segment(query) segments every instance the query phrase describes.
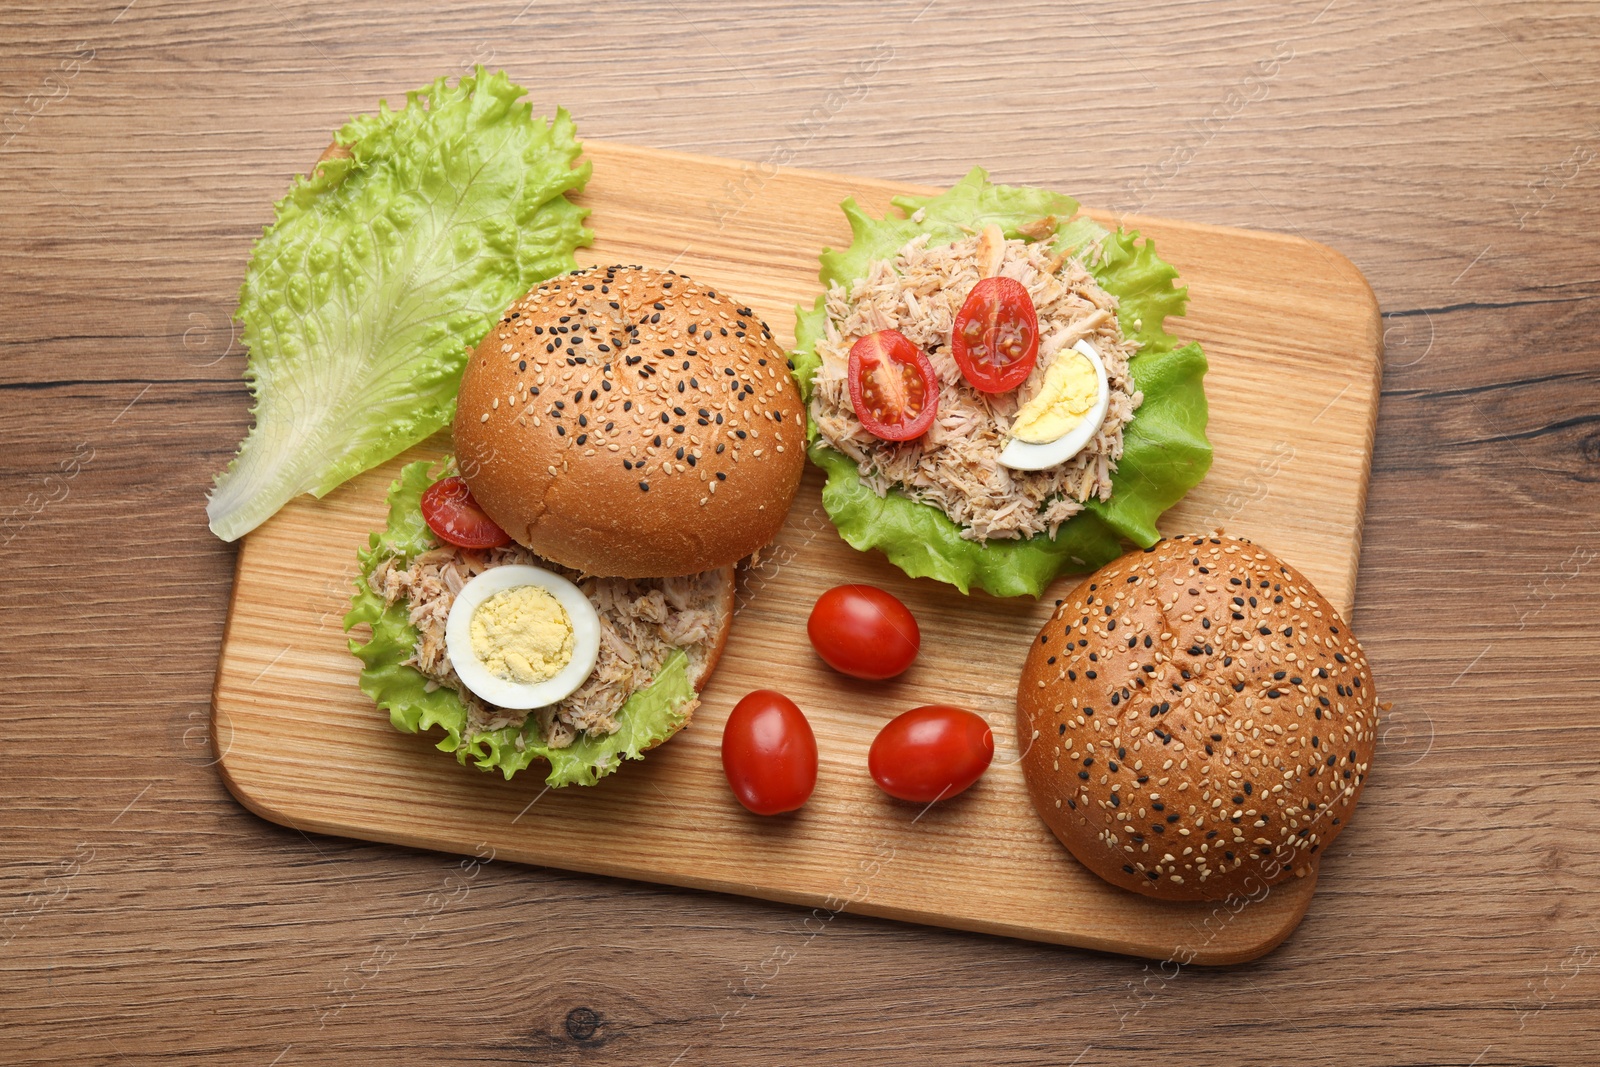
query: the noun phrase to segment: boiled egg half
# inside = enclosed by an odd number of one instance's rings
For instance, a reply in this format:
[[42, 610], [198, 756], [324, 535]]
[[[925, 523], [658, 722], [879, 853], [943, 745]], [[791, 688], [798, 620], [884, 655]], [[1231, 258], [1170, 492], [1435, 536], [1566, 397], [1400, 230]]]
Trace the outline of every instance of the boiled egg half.
[[600, 621], [592, 603], [575, 584], [552, 572], [530, 565], [504, 565], [487, 570], [470, 580], [456, 596], [446, 622], [446, 646], [454, 671], [469, 690], [488, 703], [507, 709], [531, 709], [552, 705], [575, 691], [595, 668], [600, 642]]
[[998, 463], [1014, 470], [1031, 471], [1044, 470], [1066, 462], [1079, 453], [1095, 435], [1105, 418], [1109, 402], [1109, 378], [1099, 353], [1087, 340], [1079, 340], [1068, 350], [1057, 355], [1046, 370], [1037, 393], [1019, 408], [1013, 421], [1011, 437], [998, 458]]

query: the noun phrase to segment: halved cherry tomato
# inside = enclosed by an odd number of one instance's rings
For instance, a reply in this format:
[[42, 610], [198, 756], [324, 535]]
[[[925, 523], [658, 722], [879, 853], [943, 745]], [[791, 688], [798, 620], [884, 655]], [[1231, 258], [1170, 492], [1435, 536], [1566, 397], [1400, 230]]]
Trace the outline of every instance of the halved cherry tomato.
[[809, 617], [807, 628], [811, 642], [821, 658], [836, 670], [857, 678], [879, 680], [894, 677], [909, 668], [920, 648], [920, 630], [914, 617], [901, 601], [886, 591], [869, 585], [843, 585], [827, 591], [818, 598]]
[[868, 431], [882, 439], [892, 441], [911, 440], [924, 434], [932, 425], [937, 409], [939, 386], [932, 364], [927, 355], [897, 330], [889, 329], [867, 335], [853, 344], [848, 360], [848, 388], [857, 417]]
[[973, 287], [952, 325], [951, 354], [966, 380], [981, 392], [998, 393], [1014, 389], [1025, 381], [1037, 362], [1038, 326], [1036, 309], [1026, 288], [1013, 278], [990, 277], [981, 280]]
[[772, 815], [795, 810], [804, 804], [815, 788], [818, 769], [818, 753], [814, 734], [803, 712], [784, 695], [772, 690], [755, 690], [741, 699], [731, 712], [724, 729], [721, 752], [725, 774], [737, 799], [749, 810], [760, 815]]
[[472, 496], [464, 479], [458, 476], [451, 476], [436, 482], [423, 493], [420, 503], [423, 516], [430, 529], [444, 541], [461, 547], [478, 549], [504, 546], [511, 543], [511, 537], [488, 517]]
[[883, 790], [894, 798], [921, 803], [930, 803], [957, 795], [972, 785], [990, 765], [995, 750], [991, 728], [979, 715], [956, 707], [930, 704], [907, 711], [886, 724], [876, 737], [869, 751], [869, 771]]

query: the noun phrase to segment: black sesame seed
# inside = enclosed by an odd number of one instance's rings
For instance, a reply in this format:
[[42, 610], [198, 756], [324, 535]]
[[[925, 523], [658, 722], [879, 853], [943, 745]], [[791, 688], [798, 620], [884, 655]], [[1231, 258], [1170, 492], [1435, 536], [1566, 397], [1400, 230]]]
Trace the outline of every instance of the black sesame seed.
[[642, 480], [638, 483], [641, 491], [649, 492], [649, 485], [647, 481]]

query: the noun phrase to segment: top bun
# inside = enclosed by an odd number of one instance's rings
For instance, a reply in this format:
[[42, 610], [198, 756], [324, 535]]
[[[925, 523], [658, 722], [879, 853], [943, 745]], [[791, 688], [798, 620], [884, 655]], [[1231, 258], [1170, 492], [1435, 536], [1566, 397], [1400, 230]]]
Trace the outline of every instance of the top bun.
[[672, 271], [616, 266], [581, 270], [544, 282], [511, 306], [473, 354], [463, 376], [453, 431], [458, 464], [478, 504], [513, 538], [545, 558], [592, 575], [636, 578], [676, 576], [726, 566], [770, 543], [784, 521], [802, 473], [805, 441], [803, 407], [782, 351], [751, 309]]
[[1091, 575], [1065, 598], [1031, 647], [1018, 691], [1018, 736], [1025, 748], [1022, 765], [1035, 806], [1057, 837], [1091, 870], [1113, 884], [1155, 897], [1183, 900], [1252, 896], [1289, 877], [1306, 875], [1351, 818], [1371, 763], [1377, 722], [1376, 697], [1363, 651], [1339, 615], [1302, 575], [1270, 553], [1243, 539], [1212, 537], [1162, 541], [1147, 551], [1130, 553]]

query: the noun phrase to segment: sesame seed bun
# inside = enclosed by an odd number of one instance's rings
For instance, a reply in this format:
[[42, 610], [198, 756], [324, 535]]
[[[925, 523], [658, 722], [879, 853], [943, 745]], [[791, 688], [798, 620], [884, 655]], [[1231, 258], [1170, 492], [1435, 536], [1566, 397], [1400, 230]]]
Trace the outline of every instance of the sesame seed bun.
[[1018, 688], [1018, 732], [1026, 747], [1022, 765], [1035, 808], [1075, 857], [1108, 882], [1148, 895], [1176, 901], [1258, 894], [1272, 883], [1306, 875], [1351, 817], [1372, 759], [1379, 710], [1363, 650], [1338, 613], [1299, 572], [1248, 540], [1214, 537], [1163, 540], [1147, 551], [1130, 553], [1092, 574], [1065, 598], [1032, 645]]
[[675, 576], [726, 566], [768, 544], [778, 532], [798, 486], [804, 462], [804, 411], [784, 355], [750, 308], [672, 271], [617, 266], [582, 270], [545, 282], [512, 305], [475, 351], [464, 373], [453, 431], [458, 462], [478, 504], [514, 539], [548, 559], [590, 574], [638, 578]]

